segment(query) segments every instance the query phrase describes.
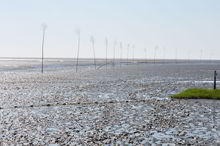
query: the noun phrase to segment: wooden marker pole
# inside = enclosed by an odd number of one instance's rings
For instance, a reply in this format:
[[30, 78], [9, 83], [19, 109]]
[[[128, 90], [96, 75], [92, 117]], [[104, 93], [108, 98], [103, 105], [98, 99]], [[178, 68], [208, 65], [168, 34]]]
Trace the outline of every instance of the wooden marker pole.
[[105, 41], [106, 49], [106, 56], [105, 61], [106, 59], [105, 63], [106, 61], [106, 69], [107, 71], [108, 58], [108, 39], [106, 37]]
[[218, 72], [214, 71], [214, 91], [216, 88], [216, 79], [217, 73]]
[[41, 60], [42, 60], [41, 68], [41, 72], [43, 75], [44, 67], [44, 46], [45, 34], [47, 26], [46, 24], [42, 24], [43, 33], [42, 42], [42, 56]]
[[76, 67], [76, 73], [78, 71], [78, 67], [79, 57], [80, 43], [80, 29], [77, 29], [76, 32], [78, 38], [77, 43], [77, 54]]
[[92, 50], [93, 50], [94, 64], [96, 70], [96, 61], [95, 50], [95, 46], [94, 45], [95, 41], [93, 36], [91, 36]]

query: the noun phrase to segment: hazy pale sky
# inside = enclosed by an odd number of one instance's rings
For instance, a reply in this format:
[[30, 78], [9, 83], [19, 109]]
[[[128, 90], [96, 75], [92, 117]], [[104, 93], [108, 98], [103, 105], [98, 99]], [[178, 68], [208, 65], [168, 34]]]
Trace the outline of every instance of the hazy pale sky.
[[[40, 57], [41, 53], [41, 46], [42, 34], [41, 25], [44, 21], [49, 27], [46, 31], [45, 46], [45, 56], [50, 57], [76, 57], [77, 43], [77, 37], [75, 31], [79, 27], [81, 31], [81, 40], [80, 57], [93, 57], [90, 39], [91, 35], [94, 35], [96, 54], [97, 57], [105, 57], [105, 38], [107, 37], [109, 42], [108, 53], [108, 57], [113, 57], [113, 45], [115, 40], [123, 42], [123, 58], [127, 57], [127, 45], [135, 45], [134, 55], [137, 59], [146, 57], [151, 58], [154, 56], [154, 48], [158, 46], [156, 54], [156, 58], [195, 58], [200, 59], [201, 55], [203, 59], [220, 59], [220, 0], [1, 0], [0, 11], [0, 57]], [[120, 57], [120, 51], [119, 44], [116, 45], [116, 57]], [[129, 57], [132, 57], [132, 47], [129, 48]], [[145, 55], [145, 47], [147, 51]]]

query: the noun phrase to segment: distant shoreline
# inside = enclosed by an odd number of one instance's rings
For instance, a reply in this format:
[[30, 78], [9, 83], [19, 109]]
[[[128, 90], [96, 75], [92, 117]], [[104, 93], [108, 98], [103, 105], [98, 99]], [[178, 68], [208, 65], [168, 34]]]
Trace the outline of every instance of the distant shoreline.
[[[220, 60], [216, 59], [210, 59], [212, 60], [206, 59], [201, 59], [203, 60], [197, 59], [163, 59], [157, 58], [159, 59], [155, 59], [155, 62], [179, 62], [177, 63], [184, 62], [210, 62], [212, 61], [217, 62], [219, 61], [220, 63]], [[5, 60], [5, 61], [16, 60], [22, 60], [20, 61], [27, 60], [40, 60], [43, 58], [37, 57], [0, 57], [0, 61]], [[121, 58], [115, 58], [115, 61], [121, 61], [126, 62], [124, 61], [135, 62], [154, 62], [154, 59], [150, 58], [149, 59], [139, 58], [133, 58], [135, 59], [129, 58], [130, 59], [125, 58], [119, 59]], [[74, 61], [77, 59], [75, 58], [71, 58], [55, 57], [45, 57], [44, 60], [57, 60], [70, 61]], [[79, 58], [79, 60], [91, 61], [95, 60], [92, 58]], [[105, 59], [107, 58], [96, 58], [96, 60], [103, 61], [107, 60]], [[108, 61], [110, 61], [114, 60], [114, 58], [108, 58]]]

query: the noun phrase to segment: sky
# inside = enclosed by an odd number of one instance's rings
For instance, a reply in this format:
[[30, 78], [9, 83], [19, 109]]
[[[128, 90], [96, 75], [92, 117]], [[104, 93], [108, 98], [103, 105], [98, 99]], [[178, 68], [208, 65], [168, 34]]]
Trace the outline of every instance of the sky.
[[120, 58], [121, 51], [119, 43], [122, 42], [122, 58], [152, 58], [175, 59], [220, 59], [220, 0], [0, 0], [0, 57], [41, 57], [42, 30], [41, 26], [44, 22], [48, 26], [46, 30], [44, 51], [45, 57], [75, 58], [77, 53], [77, 37], [76, 30], [80, 28], [80, 48], [79, 57], [93, 57], [91, 37], [94, 36], [94, 45], [96, 57], [105, 58], [106, 52], [105, 38], [108, 40], [108, 48], [107, 50], [108, 58], [113, 58], [114, 54], [114, 42], [116, 42], [115, 53], [116, 58]]

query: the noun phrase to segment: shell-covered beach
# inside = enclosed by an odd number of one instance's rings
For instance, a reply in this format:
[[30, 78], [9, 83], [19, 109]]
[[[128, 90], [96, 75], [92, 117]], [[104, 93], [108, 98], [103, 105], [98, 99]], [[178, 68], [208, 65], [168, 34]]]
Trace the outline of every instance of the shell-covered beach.
[[216, 100], [183, 100], [171, 99], [170, 95], [174, 94], [189, 88], [213, 88], [213, 70], [220, 70], [220, 66], [218, 62], [168, 63], [133, 63], [113, 66], [112, 64], [108, 64], [107, 70], [104, 66], [96, 70], [92, 66], [81, 66], [80, 70], [76, 73], [74, 67], [71, 63], [59, 62], [59, 65], [52, 69], [50, 68], [51, 64], [47, 64], [44, 74], [41, 74], [39, 68], [32, 68], [36, 64], [26, 65], [22, 62], [12, 69], [7, 66], [0, 73], [0, 145], [109, 145], [115, 144], [124, 145], [154, 144], [173, 145], [182, 145], [186, 144], [197, 145], [215, 145], [220, 144], [220, 101]]

